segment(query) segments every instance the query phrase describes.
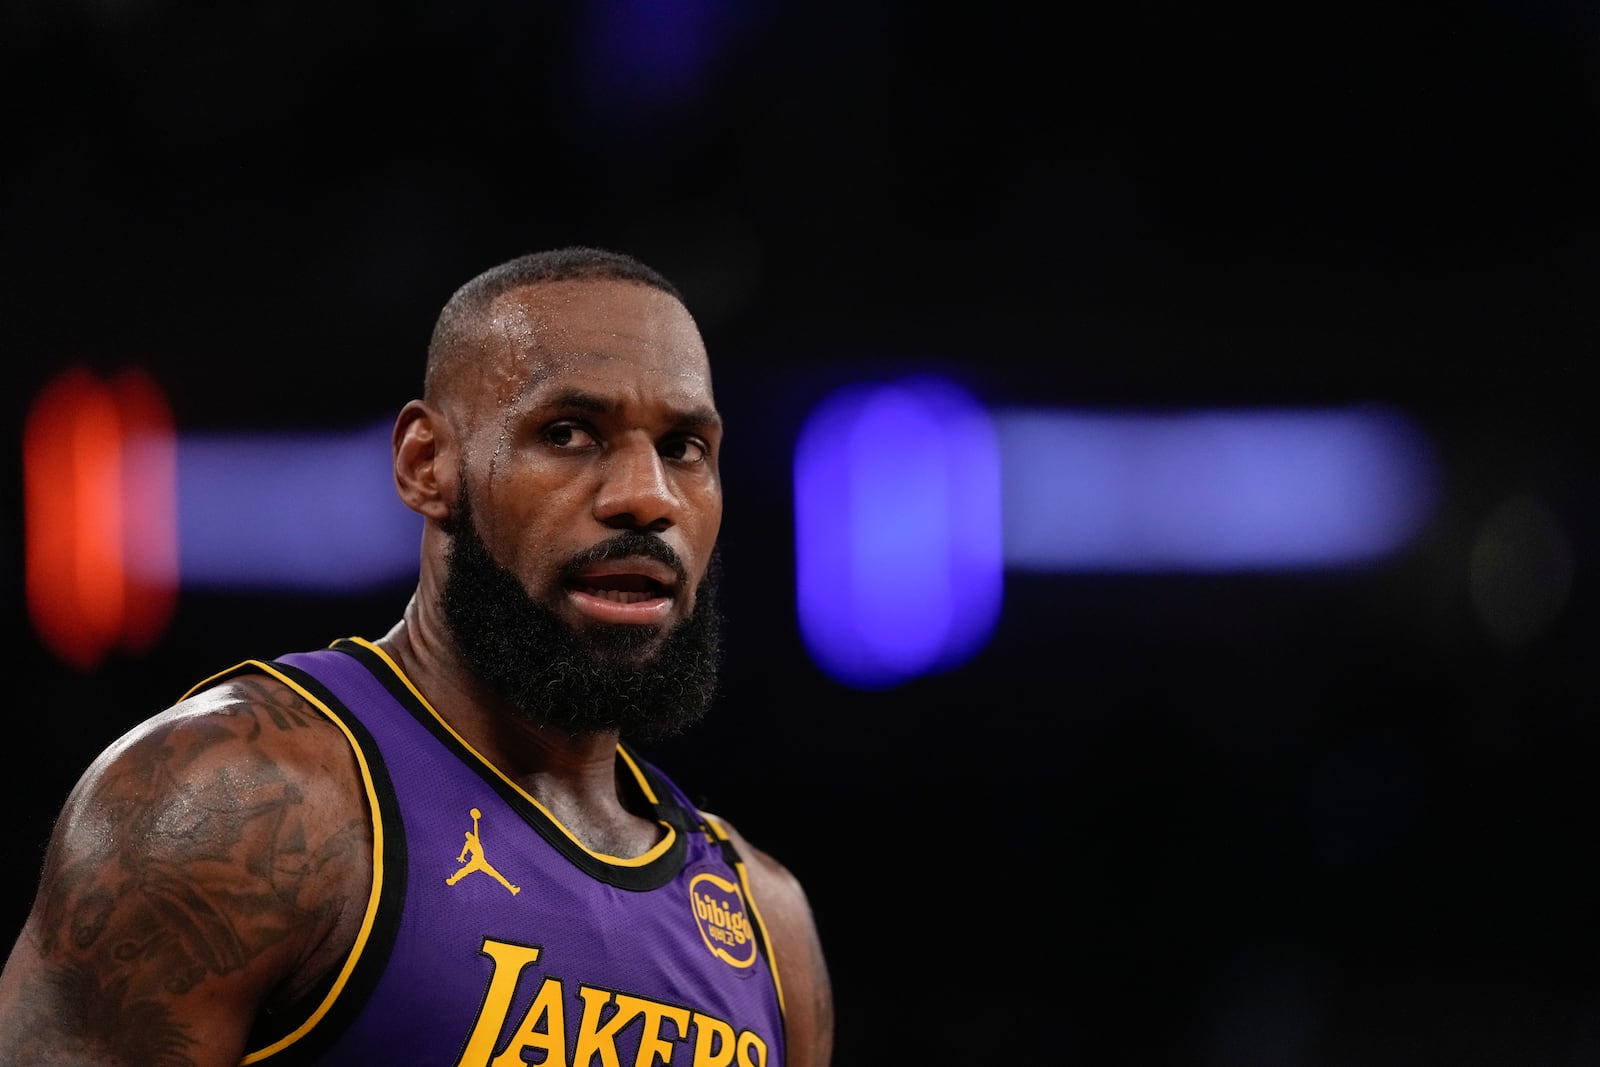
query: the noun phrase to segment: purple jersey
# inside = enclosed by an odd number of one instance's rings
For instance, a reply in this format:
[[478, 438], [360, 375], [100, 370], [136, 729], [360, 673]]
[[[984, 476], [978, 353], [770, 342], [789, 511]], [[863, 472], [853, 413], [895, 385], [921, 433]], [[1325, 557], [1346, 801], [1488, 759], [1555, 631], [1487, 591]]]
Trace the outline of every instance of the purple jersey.
[[436, 714], [392, 660], [368, 641], [350, 638], [319, 651], [243, 663], [206, 682], [263, 670], [290, 684], [345, 731], [361, 767], [372, 815], [375, 886], [355, 949], [327, 989], [291, 1018], [262, 1017], [243, 1064], [302, 1065], [629, 1067], [780, 1067], [784, 1060], [781, 1007], [767, 938], [741, 862], [723, 833], [657, 770], [619, 745], [619, 773], [657, 813], [665, 835], [646, 855], [624, 859], [590, 852], [533, 798], [482, 758]]

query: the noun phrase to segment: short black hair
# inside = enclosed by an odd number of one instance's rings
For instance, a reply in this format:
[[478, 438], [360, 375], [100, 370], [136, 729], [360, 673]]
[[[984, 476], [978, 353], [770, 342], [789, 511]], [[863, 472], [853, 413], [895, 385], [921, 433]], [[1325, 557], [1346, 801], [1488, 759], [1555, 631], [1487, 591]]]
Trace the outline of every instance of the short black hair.
[[496, 298], [509, 291], [526, 285], [573, 280], [613, 280], [633, 282], [653, 287], [685, 304], [682, 294], [667, 277], [632, 255], [600, 247], [573, 245], [523, 254], [485, 270], [459, 287], [443, 307], [435, 323], [428, 347], [424, 388], [430, 393], [437, 368], [473, 334], [483, 312]]

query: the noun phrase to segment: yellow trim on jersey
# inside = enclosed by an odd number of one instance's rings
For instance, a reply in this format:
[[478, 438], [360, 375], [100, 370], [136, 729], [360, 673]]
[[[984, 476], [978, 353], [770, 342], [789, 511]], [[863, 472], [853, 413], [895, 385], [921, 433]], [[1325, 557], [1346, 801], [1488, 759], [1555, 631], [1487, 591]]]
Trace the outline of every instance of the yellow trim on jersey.
[[224, 676], [251, 668], [276, 678], [322, 712], [345, 736], [358, 763], [371, 817], [373, 854], [371, 890], [362, 923], [353, 945], [332, 986], [317, 1006], [297, 1028], [269, 1046], [249, 1053], [240, 1060], [241, 1066], [259, 1062], [287, 1048], [308, 1034], [328, 1012], [344, 988], [369, 940], [376, 916], [383, 886], [384, 844], [382, 817], [371, 771], [360, 745], [346, 724], [324, 704], [280, 671], [260, 660], [247, 660], [200, 683], [184, 694], [185, 698], [209, 686]]
[[[542, 804], [474, 748], [444, 719], [415, 686], [396, 662], [382, 649], [364, 638], [352, 637], [350, 641], [374, 653], [383, 660], [429, 713], [457, 742], [524, 799], [547, 817], [551, 823], [577, 847], [595, 858], [618, 866], [639, 867], [647, 865], [666, 853], [674, 845], [676, 830], [664, 820], [658, 823], [667, 830], [662, 839], [647, 852], [637, 857], [620, 857], [590, 850], [579, 840]], [[643, 791], [653, 804], [656, 800], [643, 775], [618, 745], [618, 750]]]
[[[745, 861], [741, 857], [734, 865], [746, 901], [755, 920], [767, 952], [770, 970], [781, 1013], [787, 1015], [776, 953], [764, 919], [761, 914], [749, 882]], [[718, 840], [725, 841], [730, 839], [719, 818], [708, 813], [701, 813], [707, 826], [711, 828]]]
[[653, 805], [660, 803], [660, 799], [651, 788], [645, 775], [630, 755], [619, 746], [618, 754], [627, 765], [646, 797], [647, 801]]

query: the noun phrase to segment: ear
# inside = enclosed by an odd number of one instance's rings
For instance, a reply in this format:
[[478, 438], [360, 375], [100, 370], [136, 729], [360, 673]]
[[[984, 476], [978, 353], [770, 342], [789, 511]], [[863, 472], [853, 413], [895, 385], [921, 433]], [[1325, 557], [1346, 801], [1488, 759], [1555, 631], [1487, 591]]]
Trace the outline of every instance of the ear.
[[451, 449], [449, 428], [441, 412], [420, 400], [412, 400], [404, 407], [397, 418], [392, 437], [395, 482], [400, 499], [410, 508], [430, 520], [441, 521], [448, 517], [455, 497], [456, 465], [448, 459]]

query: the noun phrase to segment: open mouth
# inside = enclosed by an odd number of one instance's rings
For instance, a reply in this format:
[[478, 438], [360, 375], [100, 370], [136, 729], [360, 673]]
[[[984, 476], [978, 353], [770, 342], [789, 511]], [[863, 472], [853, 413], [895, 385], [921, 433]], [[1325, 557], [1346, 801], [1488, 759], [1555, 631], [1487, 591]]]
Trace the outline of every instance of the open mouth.
[[597, 598], [620, 604], [634, 604], [670, 596], [670, 590], [661, 582], [642, 574], [610, 574], [606, 575], [584, 575], [573, 583], [573, 589]]
[[564, 569], [568, 602], [573, 610], [592, 624], [632, 626], [660, 626], [666, 624], [679, 606], [687, 581], [682, 568], [666, 546], [652, 543], [630, 544], [615, 539], [587, 553]]

